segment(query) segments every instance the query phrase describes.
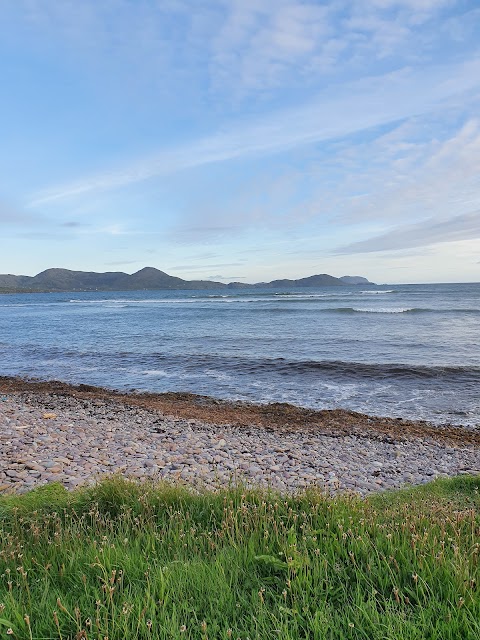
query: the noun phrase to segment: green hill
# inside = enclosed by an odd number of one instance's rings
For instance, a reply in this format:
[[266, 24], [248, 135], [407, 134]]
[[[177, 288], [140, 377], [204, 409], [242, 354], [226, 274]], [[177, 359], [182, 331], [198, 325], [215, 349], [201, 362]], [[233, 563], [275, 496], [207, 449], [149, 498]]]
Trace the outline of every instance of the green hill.
[[[334, 286], [345, 286], [353, 283], [325, 274], [315, 275], [295, 280], [289, 279], [276, 280], [269, 282], [253, 284], [234, 282], [228, 284], [209, 280], [198, 280], [190, 281], [170, 275], [153, 267], [146, 267], [131, 275], [121, 272], [109, 272], [103, 273], [76, 271], [58, 268], [48, 269], [34, 276], [19, 276], [8, 274], [0, 275], [0, 292], [6, 293], [27, 292], [111, 291], [152, 290], [179, 290], [239, 288], [255, 288], [262, 287], [285, 288]], [[363, 284], [370, 284], [366, 279], [360, 278]]]

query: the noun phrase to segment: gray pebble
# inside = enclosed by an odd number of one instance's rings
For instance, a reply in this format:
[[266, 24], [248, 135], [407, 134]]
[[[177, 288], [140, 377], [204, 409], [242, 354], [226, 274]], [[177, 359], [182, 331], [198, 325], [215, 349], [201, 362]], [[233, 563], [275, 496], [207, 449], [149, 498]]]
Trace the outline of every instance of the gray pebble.
[[[217, 486], [234, 478], [287, 491], [314, 484], [333, 492], [347, 489], [363, 494], [409, 484], [421, 484], [437, 477], [480, 472], [480, 451], [472, 446], [447, 446], [438, 441], [413, 439], [395, 443], [390, 438], [324, 435], [270, 431], [251, 425], [248, 430], [230, 425], [220, 426], [162, 415], [153, 410], [127, 406], [113, 400], [81, 400], [74, 397], [25, 393], [8, 397], [0, 405], [0, 484], [20, 492], [47, 482], [60, 481], [69, 489], [95, 480], [100, 474], [118, 472], [133, 478], [164, 477], [173, 480], [178, 478], [193, 485]], [[54, 413], [56, 418], [44, 419], [45, 413]]]

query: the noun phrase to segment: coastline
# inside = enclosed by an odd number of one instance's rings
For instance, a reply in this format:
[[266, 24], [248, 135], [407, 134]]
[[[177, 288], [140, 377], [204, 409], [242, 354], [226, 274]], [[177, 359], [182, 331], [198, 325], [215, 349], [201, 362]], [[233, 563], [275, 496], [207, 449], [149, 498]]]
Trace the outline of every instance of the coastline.
[[340, 409], [316, 411], [281, 403], [259, 405], [228, 401], [184, 393], [127, 393], [90, 386], [0, 376], [0, 491], [22, 491], [57, 480], [70, 489], [112, 472], [139, 479], [152, 477], [178, 481], [208, 488], [227, 484], [234, 479], [291, 492], [315, 484], [331, 491], [353, 491], [363, 495], [375, 491], [426, 482], [436, 477], [449, 477], [463, 473], [480, 473], [480, 432], [467, 427], [450, 425], [434, 426], [426, 422], [371, 416]]

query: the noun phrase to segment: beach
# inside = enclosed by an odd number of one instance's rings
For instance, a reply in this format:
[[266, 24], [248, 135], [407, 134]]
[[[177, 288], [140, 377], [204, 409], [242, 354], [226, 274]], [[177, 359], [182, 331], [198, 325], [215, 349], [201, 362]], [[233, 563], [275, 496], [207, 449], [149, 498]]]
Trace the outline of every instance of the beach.
[[279, 403], [264, 405], [227, 401], [185, 393], [124, 393], [90, 386], [2, 377], [0, 381], [0, 491], [21, 492], [52, 482], [59, 482], [69, 489], [94, 482], [111, 473], [139, 480], [151, 478], [183, 483], [197, 488], [216, 489], [237, 482], [291, 492], [315, 485], [329, 492], [349, 491], [364, 495], [372, 492], [427, 482], [437, 477], [480, 473], [480, 432], [464, 426], [432, 425], [426, 422], [376, 417], [344, 410], [312, 410]]

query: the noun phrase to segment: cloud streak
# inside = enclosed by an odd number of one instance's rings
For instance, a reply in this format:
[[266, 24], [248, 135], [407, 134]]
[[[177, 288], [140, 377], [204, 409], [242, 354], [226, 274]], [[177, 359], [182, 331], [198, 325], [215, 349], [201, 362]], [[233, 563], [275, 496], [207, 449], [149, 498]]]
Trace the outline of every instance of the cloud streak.
[[221, 132], [176, 148], [167, 149], [128, 166], [88, 177], [34, 194], [30, 202], [32, 207], [103, 191], [115, 190], [150, 179], [205, 165], [272, 154], [345, 136], [441, 108], [450, 100], [466, 92], [480, 90], [480, 56], [466, 63], [420, 69], [405, 69], [385, 76], [371, 77], [333, 89], [308, 105], [272, 115], [266, 120], [237, 127], [229, 131]]
[[472, 212], [460, 215], [444, 220], [429, 219], [415, 224], [400, 226], [386, 233], [372, 237], [366, 240], [352, 243], [337, 249], [334, 253], [341, 254], [352, 254], [402, 250], [412, 248], [428, 246], [441, 243], [475, 239], [480, 238], [480, 209]]

